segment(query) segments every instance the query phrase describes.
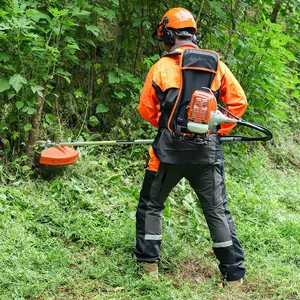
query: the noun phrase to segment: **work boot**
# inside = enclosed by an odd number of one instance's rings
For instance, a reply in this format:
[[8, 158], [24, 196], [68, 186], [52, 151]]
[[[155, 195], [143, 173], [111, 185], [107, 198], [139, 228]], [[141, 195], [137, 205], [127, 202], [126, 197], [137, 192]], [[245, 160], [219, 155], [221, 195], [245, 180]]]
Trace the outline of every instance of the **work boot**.
[[227, 285], [230, 287], [234, 288], [238, 288], [242, 286], [243, 284], [243, 278], [241, 278], [241, 279], [233, 281], [227, 281]]
[[142, 263], [143, 272], [146, 274], [147, 274], [153, 278], [153, 279], [158, 280], [158, 261], [157, 261], [153, 263], [148, 263], [146, 262]]

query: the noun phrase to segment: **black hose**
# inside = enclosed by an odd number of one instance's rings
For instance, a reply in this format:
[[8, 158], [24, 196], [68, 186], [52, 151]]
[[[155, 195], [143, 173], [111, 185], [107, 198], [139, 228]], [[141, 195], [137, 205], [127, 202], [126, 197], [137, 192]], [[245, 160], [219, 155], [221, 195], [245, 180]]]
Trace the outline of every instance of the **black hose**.
[[238, 136], [232, 135], [224, 136], [220, 137], [220, 141], [223, 142], [233, 142], [238, 141], [238, 142], [259, 141], [266, 141], [272, 139], [273, 135], [271, 131], [268, 129], [260, 125], [248, 122], [238, 117], [229, 111], [225, 108], [218, 104], [216, 105], [221, 109], [225, 111], [230, 115], [237, 120], [236, 124], [237, 124], [248, 127], [261, 132], [265, 134], [265, 136], [259, 136], [255, 137], [249, 136]]
[[236, 135], [230, 136], [224, 136], [220, 137], [220, 141], [223, 142], [233, 142], [237, 141], [239, 142], [258, 141], [266, 141], [272, 139], [273, 135], [271, 131], [268, 129], [260, 125], [255, 124], [245, 121], [239, 118], [237, 124], [251, 128], [261, 132], [265, 134], [264, 136], [258, 136], [254, 137], [250, 136], [234, 136]]

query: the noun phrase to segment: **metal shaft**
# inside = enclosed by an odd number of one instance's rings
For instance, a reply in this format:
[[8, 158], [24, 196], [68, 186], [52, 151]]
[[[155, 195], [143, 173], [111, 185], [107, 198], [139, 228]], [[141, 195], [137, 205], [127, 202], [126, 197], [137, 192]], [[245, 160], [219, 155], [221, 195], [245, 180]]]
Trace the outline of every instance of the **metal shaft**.
[[119, 144], [117, 145], [128, 144], [151, 144], [153, 141], [153, 139], [148, 139], [144, 140], [116, 140], [104, 141], [100, 141], [80, 142], [67, 142], [51, 143], [46, 143], [47, 146], [83, 146], [102, 145], [114, 145]]

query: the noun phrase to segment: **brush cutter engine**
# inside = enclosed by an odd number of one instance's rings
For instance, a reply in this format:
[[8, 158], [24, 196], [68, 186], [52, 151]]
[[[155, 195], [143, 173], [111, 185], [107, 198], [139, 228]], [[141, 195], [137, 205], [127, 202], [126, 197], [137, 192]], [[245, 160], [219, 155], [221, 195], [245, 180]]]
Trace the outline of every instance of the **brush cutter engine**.
[[187, 117], [188, 121], [187, 124], [187, 128], [191, 133], [202, 134], [209, 134], [212, 127], [218, 125], [222, 123], [236, 123], [237, 120], [228, 117], [219, 111], [216, 99], [214, 95], [210, 89], [205, 89], [201, 90], [196, 90], [193, 94], [189, 105], [187, 108]]

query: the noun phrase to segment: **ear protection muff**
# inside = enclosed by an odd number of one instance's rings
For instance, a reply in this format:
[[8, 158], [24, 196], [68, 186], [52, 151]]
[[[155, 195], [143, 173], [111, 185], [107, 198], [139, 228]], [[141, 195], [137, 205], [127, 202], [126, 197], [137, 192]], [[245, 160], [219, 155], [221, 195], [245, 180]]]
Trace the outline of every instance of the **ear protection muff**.
[[196, 32], [193, 36], [191, 41], [195, 44], [198, 44], [199, 42], [199, 37], [197, 33]]
[[175, 43], [175, 35], [173, 31], [168, 29], [166, 26], [169, 20], [168, 21], [168, 17], [165, 17], [163, 20], [162, 25], [161, 23], [162, 29], [162, 40], [166, 45], [173, 46]]

